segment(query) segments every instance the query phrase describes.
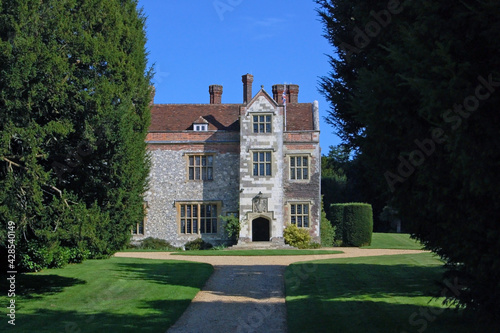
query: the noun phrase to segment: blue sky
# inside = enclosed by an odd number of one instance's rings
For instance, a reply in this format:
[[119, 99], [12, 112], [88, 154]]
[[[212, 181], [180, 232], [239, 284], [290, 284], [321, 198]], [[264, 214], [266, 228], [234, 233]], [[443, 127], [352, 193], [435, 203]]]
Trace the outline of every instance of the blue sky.
[[320, 106], [322, 154], [328, 154], [328, 146], [339, 144], [341, 140], [334, 134], [335, 129], [323, 121], [329, 106], [324, 98], [318, 91], [318, 79], [330, 71], [326, 54], [332, 54], [332, 49], [322, 34], [322, 25], [315, 10], [316, 4], [311, 0], [195, 0], [187, 1], [165, 0], [139, 0], [139, 7], [142, 7], [147, 18], [146, 27], [148, 40], [147, 45], [150, 64], [154, 64], [156, 73], [153, 81], [156, 88], [155, 103], [209, 103], [208, 86], [212, 84], [223, 85], [222, 103], [241, 103], [243, 98], [241, 76], [247, 73], [254, 75], [253, 91], [254, 95], [263, 84], [266, 91], [272, 95], [272, 84], [292, 83], [299, 85], [299, 102], [311, 102], [317, 99]]

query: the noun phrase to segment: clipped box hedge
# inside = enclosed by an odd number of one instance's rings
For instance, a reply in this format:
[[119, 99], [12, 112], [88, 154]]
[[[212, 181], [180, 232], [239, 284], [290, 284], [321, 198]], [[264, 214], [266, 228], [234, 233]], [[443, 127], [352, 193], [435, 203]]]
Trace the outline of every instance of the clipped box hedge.
[[370, 245], [371, 243], [373, 227], [373, 216], [371, 204], [361, 203], [343, 203], [341, 204], [332, 204], [330, 207], [330, 220], [336, 229], [337, 240], [341, 240], [343, 246], [354, 246], [356, 247]]

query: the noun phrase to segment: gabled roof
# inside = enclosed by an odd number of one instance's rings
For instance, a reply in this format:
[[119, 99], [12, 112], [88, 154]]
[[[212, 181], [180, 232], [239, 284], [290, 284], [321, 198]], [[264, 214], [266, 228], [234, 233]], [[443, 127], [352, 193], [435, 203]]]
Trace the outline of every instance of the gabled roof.
[[[208, 124], [208, 130], [240, 131], [239, 119], [240, 107], [245, 107], [246, 104], [153, 104], [151, 111], [151, 124], [149, 130], [151, 132], [178, 131], [193, 130], [193, 124]], [[286, 109], [286, 131], [301, 131], [314, 130], [313, 107], [312, 103], [288, 103]], [[276, 102], [262, 87], [259, 91], [246, 106], [249, 107], [262, 96], [268, 100], [274, 106], [282, 106], [282, 104]]]
[[208, 130], [216, 130], [239, 131], [239, 114], [240, 104], [153, 104], [151, 111], [151, 124], [149, 130], [150, 132], [159, 131], [175, 131], [192, 130], [192, 125], [201, 117], [209, 123]]
[[260, 90], [257, 93], [247, 105], [247, 107], [248, 107], [256, 101], [260, 96], [264, 96], [273, 106], [278, 106], [279, 104], [264, 90], [263, 85]]
[[201, 116], [194, 122], [192, 123], [194, 124], [208, 124], [208, 121], [202, 116]]

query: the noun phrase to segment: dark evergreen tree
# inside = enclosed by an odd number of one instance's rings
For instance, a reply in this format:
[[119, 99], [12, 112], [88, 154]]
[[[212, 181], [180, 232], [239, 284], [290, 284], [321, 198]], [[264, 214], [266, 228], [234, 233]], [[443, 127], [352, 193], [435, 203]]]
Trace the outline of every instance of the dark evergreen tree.
[[145, 146], [145, 138], [150, 118], [150, 84], [151, 72], [147, 68], [145, 45], [144, 16], [137, 8], [137, 0], [0, 0], [0, 219], [3, 225], [0, 234], [3, 252], [7, 243], [5, 226], [9, 220], [15, 222], [18, 264], [26, 269], [35, 270], [49, 266], [58, 266], [70, 261], [79, 261], [86, 257], [108, 256], [125, 245], [130, 239], [130, 226], [143, 218], [143, 199], [149, 167]]
[[500, 114], [497, 109], [500, 102], [500, 3], [496, 1], [418, 1], [318, 0], [319, 12], [325, 27], [325, 36], [338, 53], [330, 57], [332, 72], [321, 80], [321, 90], [332, 105], [328, 119], [337, 129], [347, 145], [358, 149], [367, 174], [383, 196], [396, 209], [415, 237], [447, 262], [447, 276], [454, 286], [447, 295], [449, 300], [471, 309], [478, 309], [483, 315], [500, 313], [500, 202], [500, 176], [499, 172], [500, 150]]

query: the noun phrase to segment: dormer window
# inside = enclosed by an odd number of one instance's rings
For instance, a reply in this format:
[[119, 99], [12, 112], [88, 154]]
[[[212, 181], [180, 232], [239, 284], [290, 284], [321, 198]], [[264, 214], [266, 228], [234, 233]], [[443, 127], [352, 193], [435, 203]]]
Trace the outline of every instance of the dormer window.
[[208, 121], [202, 116], [200, 116], [197, 120], [193, 122], [193, 131], [208, 131]]
[[193, 124], [193, 130], [196, 131], [207, 131], [208, 129], [208, 124]]

